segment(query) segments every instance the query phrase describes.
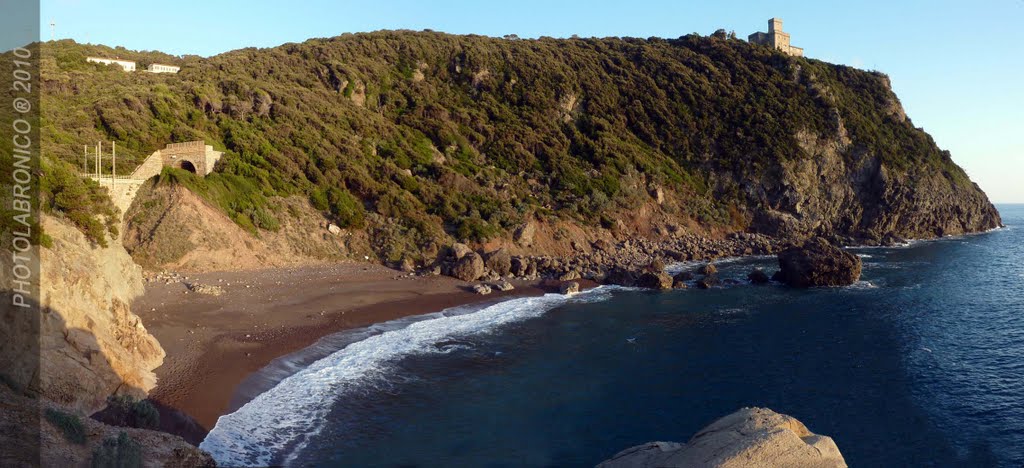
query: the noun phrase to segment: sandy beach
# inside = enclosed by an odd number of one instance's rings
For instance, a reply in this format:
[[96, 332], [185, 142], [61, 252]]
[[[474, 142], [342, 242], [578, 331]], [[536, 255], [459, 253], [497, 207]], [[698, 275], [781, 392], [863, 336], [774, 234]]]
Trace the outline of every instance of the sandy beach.
[[[467, 283], [445, 276], [415, 277], [378, 265], [359, 263], [344, 263], [332, 265], [186, 275], [185, 282], [156, 280], [147, 282], [145, 295], [134, 302], [133, 310], [168, 353], [163, 365], [156, 369], [158, 384], [150, 396], [165, 414], [180, 411], [194, 419], [201, 427], [188, 427], [187, 418], [179, 418], [167, 428], [196, 444], [227, 410], [240, 382], [276, 358], [303, 349], [327, 334], [407, 316], [437, 311], [454, 306], [511, 297], [543, 294], [547, 289], [539, 284], [515, 283], [516, 289], [483, 296], [467, 291]], [[188, 290], [184, 282], [219, 286], [224, 292], [220, 295], [199, 294]]]

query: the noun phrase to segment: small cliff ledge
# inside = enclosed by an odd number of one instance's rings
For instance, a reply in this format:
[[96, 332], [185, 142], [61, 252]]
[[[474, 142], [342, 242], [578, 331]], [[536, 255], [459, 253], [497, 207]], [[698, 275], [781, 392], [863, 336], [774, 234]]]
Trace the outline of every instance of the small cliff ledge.
[[831, 438], [813, 433], [802, 423], [794, 418], [763, 408], [743, 408], [714, 422], [700, 431], [688, 443], [664, 442], [651, 442], [626, 449], [598, 465], [599, 468], [702, 467], [744, 468], [749, 467], [785, 467], [820, 468], [847, 467], [846, 463], [837, 446]]

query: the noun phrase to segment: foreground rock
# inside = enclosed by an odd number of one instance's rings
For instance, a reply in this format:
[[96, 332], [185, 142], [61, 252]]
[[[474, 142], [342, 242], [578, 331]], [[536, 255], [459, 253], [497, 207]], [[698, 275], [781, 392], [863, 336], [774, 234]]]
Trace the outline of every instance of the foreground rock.
[[697, 433], [685, 444], [673, 442], [651, 442], [626, 449], [598, 465], [599, 468], [616, 468], [727, 467], [731, 468], [776, 467], [830, 468], [847, 466], [843, 457], [835, 443], [830, 437], [814, 434], [803, 424], [794, 418], [763, 408], [744, 408], [714, 422]]
[[780, 270], [773, 278], [793, 287], [839, 286], [850, 285], [859, 280], [862, 268], [862, 264], [860, 258], [853, 254], [845, 251], [821, 238], [816, 238], [806, 241], [803, 246], [788, 249], [778, 254]]

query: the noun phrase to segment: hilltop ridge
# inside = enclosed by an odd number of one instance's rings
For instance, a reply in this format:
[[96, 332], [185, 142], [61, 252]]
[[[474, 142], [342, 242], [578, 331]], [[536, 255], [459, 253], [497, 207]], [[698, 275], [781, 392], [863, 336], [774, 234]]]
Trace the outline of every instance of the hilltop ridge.
[[302, 197], [329, 222], [365, 236], [380, 261], [429, 264], [438, 247], [458, 241], [487, 246], [527, 247], [516, 236], [529, 226], [543, 226], [533, 249], [552, 255], [575, 251], [598, 239], [667, 238], [678, 232], [717, 237], [729, 232], [752, 232], [795, 241], [818, 234], [852, 242], [931, 237], [984, 230], [1001, 224], [986, 196], [935, 142], [905, 114], [885, 75], [786, 54], [734, 39], [689, 35], [677, 39], [593, 38], [519, 40], [405, 31], [381, 31], [320, 39], [266, 49], [242, 49], [207, 58], [186, 57], [173, 62], [183, 67], [178, 75], [128, 74], [77, 60], [93, 49], [67, 41], [46, 44], [43, 72], [45, 132], [54, 166], [79, 162], [81, 145], [100, 139], [117, 140], [128, 165], [169, 142], [201, 139], [226, 153], [213, 174], [205, 178], [167, 168], [155, 183], [188, 187], [253, 235], [280, 230], [283, 221], [306, 211], [282, 209], [279, 199]]

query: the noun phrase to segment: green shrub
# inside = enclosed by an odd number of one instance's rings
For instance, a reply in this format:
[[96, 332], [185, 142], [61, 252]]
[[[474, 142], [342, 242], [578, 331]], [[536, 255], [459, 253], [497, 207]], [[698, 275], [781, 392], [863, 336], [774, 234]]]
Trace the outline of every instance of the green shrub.
[[326, 195], [330, 211], [334, 216], [339, 226], [344, 227], [360, 228], [365, 226], [365, 209], [360, 201], [350, 194], [347, 190], [332, 187], [327, 190]]
[[47, 408], [44, 412], [45, 419], [60, 430], [67, 441], [80, 445], [86, 443], [85, 428], [78, 415], [67, 413], [51, 408]]
[[116, 438], [110, 437], [104, 440], [103, 443], [94, 450], [91, 465], [94, 468], [133, 468], [142, 466], [142, 449], [139, 443], [130, 437], [125, 432], [121, 432]]
[[109, 416], [109, 423], [114, 425], [148, 429], [155, 429], [159, 427], [160, 423], [159, 413], [153, 404], [146, 400], [136, 400], [132, 397], [128, 395], [116, 395], [107, 397]]

